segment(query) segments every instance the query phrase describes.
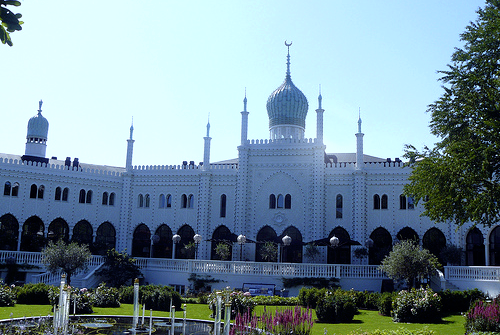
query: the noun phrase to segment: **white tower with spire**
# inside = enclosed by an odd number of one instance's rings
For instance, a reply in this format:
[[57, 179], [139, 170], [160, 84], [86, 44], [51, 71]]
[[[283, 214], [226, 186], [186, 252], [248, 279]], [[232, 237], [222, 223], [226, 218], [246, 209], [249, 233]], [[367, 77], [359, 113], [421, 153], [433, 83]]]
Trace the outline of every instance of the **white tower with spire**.
[[361, 126], [362, 122], [360, 116], [360, 112], [359, 110], [358, 127], [358, 131], [356, 134], [357, 141], [356, 152], [356, 169], [362, 169], [364, 164], [363, 147], [363, 137], [364, 135], [361, 130]]
[[132, 168], [133, 148], [133, 145], [135, 141], [133, 139], [133, 131], [134, 129], [133, 124], [133, 120], [130, 129], [130, 136], [128, 140], [127, 141], [127, 149], [126, 166], [126, 170], [131, 172]]
[[242, 117], [241, 122], [241, 145], [245, 145], [248, 139], [248, 117], [249, 113], [247, 110], [247, 105], [246, 88], [245, 90], [245, 96], [243, 101], [244, 105], [244, 109], [241, 113]]
[[204, 136], [204, 153], [203, 166], [203, 170], [208, 170], [210, 167], [210, 150], [211, 138], [209, 132], [210, 134], [210, 124], [208, 120], [207, 125], [207, 133], [205, 138]]
[[28, 123], [27, 130], [27, 134], [26, 138], [27, 140], [25, 148], [25, 156], [23, 156], [26, 160], [45, 161], [48, 133], [49, 124], [46, 118], [42, 116], [42, 105], [44, 101], [40, 100], [38, 114], [30, 119]]
[[321, 86], [318, 98], [318, 109], [316, 109], [317, 117], [317, 139], [318, 143], [323, 144], [323, 119], [324, 109], [322, 109], [322, 103]]

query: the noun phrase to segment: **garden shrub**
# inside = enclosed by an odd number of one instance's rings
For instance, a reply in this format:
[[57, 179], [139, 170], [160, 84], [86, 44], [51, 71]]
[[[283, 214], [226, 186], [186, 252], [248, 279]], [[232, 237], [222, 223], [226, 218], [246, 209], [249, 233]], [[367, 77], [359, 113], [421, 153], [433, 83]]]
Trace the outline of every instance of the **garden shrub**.
[[491, 302], [487, 302], [480, 300], [475, 302], [466, 314], [466, 320], [465, 324], [466, 334], [474, 333], [479, 332], [500, 332], [500, 295]]
[[92, 303], [94, 307], [120, 307], [119, 296], [119, 292], [117, 288], [111, 287], [106, 287], [106, 283], [101, 283], [92, 293]]
[[182, 301], [180, 294], [173, 289], [172, 287], [160, 285], [148, 285], [144, 286], [141, 286], [139, 290], [139, 296], [140, 302], [144, 303], [146, 309], [152, 309], [160, 311], [169, 311], [172, 304], [178, 310], [180, 309]]
[[470, 308], [473, 303], [477, 300], [485, 300], [486, 296], [483, 292], [476, 288], [471, 290], [457, 291], [445, 290], [437, 293], [440, 295], [442, 304], [442, 312], [449, 313], [454, 313], [467, 312]]
[[129, 304], [133, 304], [134, 294], [134, 290], [133, 285], [129, 285], [131, 286], [123, 286], [119, 288], [118, 287], [119, 297], [119, 301], [122, 303]]
[[256, 305], [277, 306], [295, 306], [299, 304], [299, 301], [297, 297], [291, 297], [271, 296], [253, 296], [252, 299], [255, 303]]
[[380, 314], [384, 316], [390, 316], [392, 311], [393, 301], [396, 295], [396, 293], [390, 292], [384, 292], [384, 293], [379, 294], [377, 304], [377, 308]]
[[210, 294], [208, 300], [208, 306], [212, 312], [211, 317], [215, 317], [216, 313], [217, 303], [217, 296], [222, 296], [222, 301], [221, 308], [222, 306], [221, 316], [224, 317], [225, 304], [226, 300], [229, 300], [231, 304], [231, 319], [234, 319], [238, 313], [242, 315], [245, 313], [252, 313], [256, 304], [252, 298], [249, 292], [234, 291], [229, 289], [225, 289], [221, 291], [215, 291]]
[[440, 315], [439, 315], [441, 303], [441, 298], [429, 288], [423, 289], [425, 288], [415, 289], [413, 288], [409, 291], [403, 290], [397, 294], [393, 302], [393, 320], [397, 322], [424, 323], [435, 322], [440, 321]]
[[49, 293], [51, 286], [44, 283], [38, 283], [34, 284], [32, 283], [31, 283], [16, 287], [15, 290], [17, 297], [17, 303], [22, 304], [35, 305], [50, 305]]
[[320, 288], [307, 288], [303, 287], [299, 292], [298, 299], [301, 306], [310, 308], [315, 309], [317, 304], [318, 300], [324, 297], [327, 291], [326, 288], [318, 289]]
[[353, 298], [353, 294], [348, 291], [338, 289], [334, 291], [328, 291], [324, 297], [317, 302], [316, 310], [316, 314], [320, 322], [333, 323], [341, 323], [350, 322], [358, 311]]
[[381, 294], [377, 292], [369, 292], [365, 291], [363, 292], [359, 292], [361, 293], [358, 298], [357, 301], [357, 307], [360, 308], [370, 310], [377, 310], [378, 308], [378, 302], [380, 298]]
[[9, 286], [2, 283], [1, 285], [0, 283], [0, 307], [9, 306], [14, 306], [16, 302], [16, 296], [12, 288]]
[[[70, 301], [70, 314], [89, 314], [93, 313], [91, 294], [91, 292], [85, 288], [80, 289], [76, 288], [69, 287], [71, 296]], [[49, 299], [54, 307], [59, 303], [60, 288], [55, 286], [51, 286], [49, 290]], [[74, 307], [76, 307], [76, 311], [74, 311]], [[76, 299], [76, 304], [74, 303]]]

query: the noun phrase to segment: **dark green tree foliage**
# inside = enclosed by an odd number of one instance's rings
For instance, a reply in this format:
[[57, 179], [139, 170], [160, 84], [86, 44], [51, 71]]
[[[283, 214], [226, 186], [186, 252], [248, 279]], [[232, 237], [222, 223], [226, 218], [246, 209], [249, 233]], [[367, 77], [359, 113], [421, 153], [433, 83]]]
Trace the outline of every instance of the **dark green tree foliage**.
[[131, 283], [132, 280], [141, 276], [142, 274], [139, 268], [135, 263], [135, 260], [126, 253], [119, 253], [114, 249], [112, 249], [107, 251], [103, 268], [96, 272], [109, 287], [119, 287]]
[[91, 254], [87, 245], [79, 245], [74, 242], [67, 244], [61, 239], [55, 243], [51, 241], [46, 248], [44, 248], [42, 252], [43, 262], [46, 266], [47, 270], [51, 272], [63, 271], [66, 275], [67, 284], [70, 285], [71, 277], [77, 270], [86, 268], [87, 261], [91, 258]]
[[2, 43], [7, 45], [12, 46], [13, 44], [10, 37], [10, 33], [17, 31], [22, 30], [21, 24], [24, 22], [18, 20], [23, 16], [19, 13], [15, 14], [5, 6], [15, 6], [17, 7], [21, 5], [21, 1], [16, 1], [0, 0], [0, 19], [1, 23], [0, 28], [0, 39]]
[[417, 279], [422, 279], [435, 273], [437, 268], [440, 267], [437, 257], [432, 254], [427, 249], [422, 249], [411, 240], [404, 240], [394, 246], [392, 251], [384, 259], [379, 267], [379, 269], [387, 274], [387, 276], [393, 279], [404, 279], [410, 287], [414, 287]]
[[441, 71], [444, 92], [440, 99], [431, 104], [428, 110], [431, 114], [430, 130], [441, 139], [433, 149], [426, 148], [421, 152], [412, 146], [407, 146], [406, 153], [413, 171], [405, 188], [405, 193], [412, 196], [417, 203], [423, 199], [424, 215], [437, 222], [454, 221], [458, 226], [470, 221], [488, 226], [497, 223], [500, 218], [498, 198], [500, 199], [500, 77], [500, 0], [487, 0], [484, 9], [479, 9], [476, 22], [471, 22], [460, 36], [465, 47], [456, 49], [452, 56], [452, 61], [447, 71]]

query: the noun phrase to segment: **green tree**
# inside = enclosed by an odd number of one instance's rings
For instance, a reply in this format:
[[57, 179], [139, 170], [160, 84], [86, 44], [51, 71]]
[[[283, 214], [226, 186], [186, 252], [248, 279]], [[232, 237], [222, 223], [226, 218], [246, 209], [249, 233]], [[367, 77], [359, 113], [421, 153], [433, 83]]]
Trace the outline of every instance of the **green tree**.
[[24, 22], [18, 20], [23, 16], [19, 13], [15, 14], [5, 6], [15, 6], [17, 7], [21, 5], [21, 1], [16, 1], [0, 0], [0, 19], [1, 23], [0, 28], [0, 39], [2, 43], [7, 45], [12, 46], [13, 44], [10, 37], [10, 33], [17, 31], [22, 30], [21, 24]]
[[421, 249], [414, 241], [408, 240], [404, 240], [395, 245], [394, 246], [392, 251], [383, 259], [379, 269], [387, 274], [388, 277], [398, 280], [401, 279], [405, 280], [410, 287], [414, 287], [417, 279], [422, 279], [435, 273], [437, 268], [441, 266], [436, 256], [435, 256], [425, 249]]
[[266, 241], [262, 246], [260, 249], [260, 254], [263, 260], [267, 262], [276, 262], [278, 257], [278, 245], [271, 241]]
[[231, 256], [230, 252], [231, 252], [230, 248], [228, 244], [224, 242], [221, 242], [216, 245], [215, 254], [222, 260], [224, 261], [229, 260], [230, 256]]
[[43, 263], [46, 265], [47, 270], [54, 273], [61, 270], [67, 275], [67, 284], [70, 285], [71, 277], [77, 270], [87, 268], [87, 263], [91, 256], [91, 254], [87, 245], [80, 245], [74, 242], [67, 244], [61, 239], [55, 243], [51, 241], [49, 242], [48, 246], [43, 249], [42, 254]]
[[497, 223], [500, 218], [499, 204], [500, 194], [500, 44], [500, 0], [487, 0], [484, 9], [479, 9], [476, 22], [471, 22], [460, 36], [465, 47], [456, 49], [446, 71], [441, 71], [444, 92], [440, 99], [429, 105], [428, 111], [431, 115], [430, 130], [440, 139], [433, 149], [425, 148], [421, 152], [411, 145], [406, 147], [406, 155], [413, 170], [405, 189], [406, 194], [413, 197], [416, 203], [423, 199], [424, 215], [437, 222], [453, 222], [460, 226], [467, 222], [475, 222], [487, 226]]
[[96, 274], [102, 277], [103, 281], [110, 287], [119, 287], [126, 284], [135, 278], [142, 276], [142, 274], [139, 268], [135, 263], [135, 260], [126, 253], [119, 253], [114, 249], [112, 249], [107, 251], [103, 268], [97, 271]]

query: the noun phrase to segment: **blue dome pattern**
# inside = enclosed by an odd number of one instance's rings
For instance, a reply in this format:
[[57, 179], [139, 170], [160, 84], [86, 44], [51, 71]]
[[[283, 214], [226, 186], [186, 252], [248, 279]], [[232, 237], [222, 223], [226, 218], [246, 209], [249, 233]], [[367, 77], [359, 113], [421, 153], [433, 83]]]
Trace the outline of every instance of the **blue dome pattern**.
[[305, 128], [305, 121], [308, 110], [308, 102], [306, 96], [292, 83], [290, 72], [290, 56], [288, 52], [287, 59], [287, 71], [285, 79], [282, 85], [277, 88], [269, 97], [266, 105], [269, 119], [269, 127], [280, 125], [295, 125]]
[[49, 123], [47, 119], [41, 115], [41, 110], [39, 110], [37, 115], [31, 118], [30, 119], [28, 123], [27, 132], [27, 138], [38, 138], [47, 140], [48, 134]]

